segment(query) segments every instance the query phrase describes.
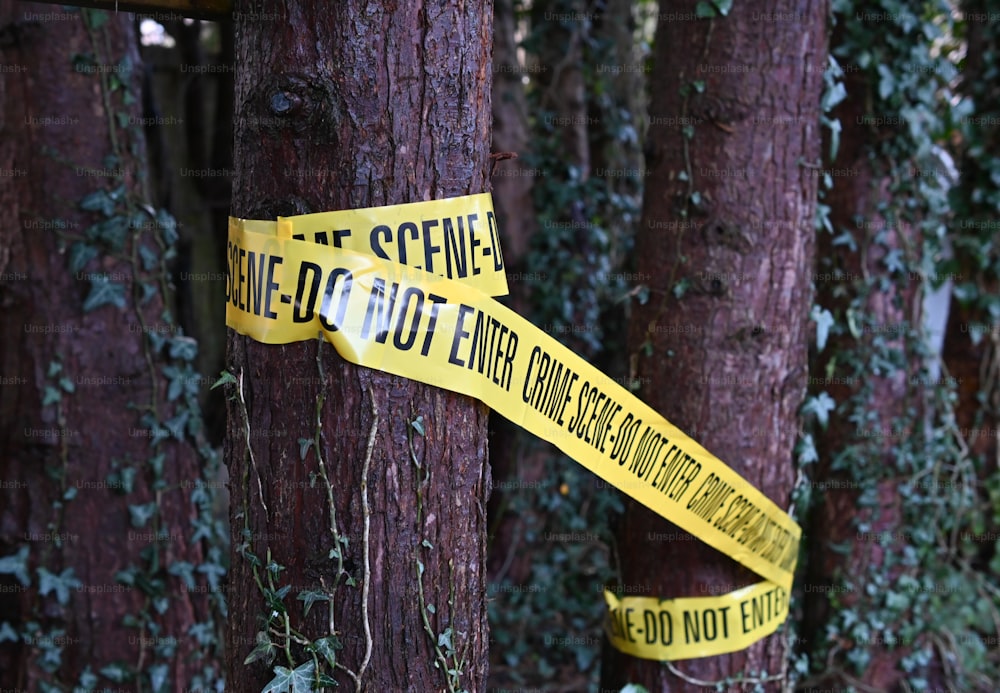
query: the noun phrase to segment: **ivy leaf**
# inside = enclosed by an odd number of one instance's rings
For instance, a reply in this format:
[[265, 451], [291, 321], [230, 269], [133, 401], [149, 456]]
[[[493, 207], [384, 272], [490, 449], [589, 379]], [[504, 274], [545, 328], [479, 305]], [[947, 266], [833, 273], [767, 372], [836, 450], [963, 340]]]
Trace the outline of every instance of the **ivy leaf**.
[[169, 356], [172, 358], [188, 361], [193, 361], [197, 354], [198, 345], [196, 340], [190, 337], [184, 336], [176, 336], [170, 342]]
[[26, 587], [30, 585], [30, 578], [27, 566], [27, 562], [30, 548], [26, 545], [22, 545], [16, 554], [0, 558], [0, 573], [7, 574], [12, 574], [17, 578], [21, 585]]
[[299, 593], [297, 599], [304, 602], [304, 616], [308, 616], [308, 612], [313, 604], [318, 601], [329, 601], [329, 595], [323, 592], [315, 590], [307, 590]]
[[802, 408], [802, 414], [814, 414], [821, 427], [825, 430], [827, 427], [829, 419], [829, 412], [835, 408], [836, 404], [835, 400], [824, 391], [813, 397], [807, 399]]
[[64, 606], [69, 603], [69, 590], [82, 586], [82, 582], [74, 576], [74, 571], [73, 567], [67, 568], [57, 575], [49, 571], [42, 566], [36, 570], [39, 577], [39, 591], [40, 595], [45, 596], [53, 592], [55, 592], [58, 603]]
[[128, 507], [131, 520], [132, 526], [136, 528], [142, 528], [153, 517], [156, 512], [156, 503], [152, 502], [151, 503], [130, 505]]
[[178, 239], [179, 235], [176, 229], [176, 221], [172, 215], [164, 209], [159, 209], [156, 214], [156, 220], [162, 231], [162, 235], [165, 246], [170, 247], [174, 245]]
[[167, 689], [166, 686], [168, 682], [168, 668], [166, 664], [161, 663], [150, 666], [148, 670], [150, 679], [150, 684], [153, 692], [158, 693]]
[[78, 693], [78, 689], [81, 688], [87, 690], [93, 689], [97, 687], [98, 677], [95, 675], [88, 664], [82, 673], [81, 673], [78, 684], [78, 688], [74, 689], [74, 693]]
[[834, 325], [835, 321], [831, 312], [827, 309], [814, 305], [809, 318], [816, 323], [816, 332], [817, 348], [820, 353], [824, 350], [829, 334], [830, 328]]
[[133, 565], [132, 565], [116, 573], [114, 577], [117, 583], [129, 586], [135, 586], [138, 569]]
[[702, 1], [697, 3], [695, 11], [698, 18], [714, 18], [718, 14], [714, 6], [710, 2]]
[[90, 312], [101, 306], [108, 304], [114, 305], [121, 309], [126, 308], [125, 286], [111, 281], [106, 275], [96, 275], [90, 278], [91, 290], [83, 305], [84, 313]]
[[155, 250], [147, 246], [142, 245], [139, 249], [140, 258], [142, 262], [142, 267], [144, 271], [150, 271], [156, 268], [159, 262], [159, 256]]
[[206, 576], [210, 589], [214, 592], [218, 591], [220, 586], [219, 580], [227, 573], [225, 567], [221, 564], [221, 560], [218, 555], [218, 551], [217, 547], [212, 547], [209, 551], [209, 560], [199, 565], [197, 571]]
[[686, 293], [690, 285], [690, 281], [686, 276], [677, 281], [672, 290], [673, 295], [678, 299], [681, 299]]
[[174, 401], [180, 396], [184, 388], [184, 380], [181, 378], [175, 378], [169, 382], [167, 394], [168, 401]]
[[800, 465], [806, 465], [819, 461], [819, 459], [812, 434], [805, 433], [798, 443], [796, 450], [797, 458]]
[[106, 478], [110, 488], [111, 488], [121, 495], [125, 495], [131, 493], [134, 488], [134, 484], [137, 471], [132, 467], [126, 467], [110, 472]]
[[837, 82], [827, 87], [821, 97], [821, 108], [824, 112], [828, 112], [844, 100], [847, 96], [846, 88], [842, 82]]
[[411, 425], [416, 432], [422, 437], [425, 437], [425, 430], [423, 424], [423, 419], [422, 415], [418, 415], [415, 420], [411, 421]]
[[881, 64], [877, 68], [880, 78], [878, 87], [879, 99], [886, 100], [891, 96], [896, 86], [893, 72], [887, 65]]
[[248, 654], [243, 663], [246, 665], [258, 660], [265, 659], [267, 664], [272, 663], [276, 655], [276, 647], [271, 641], [267, 633], [263, 631], [259, 631], [256, 635], [256, 645], [252, 651]]
[[219, 379], [212, 385], [210, 389], [214, 389], [221, 386], [228, 384], [237, 384], [237, 381], [233, 374], [228, 371], [221, 371]]
[[314, 651], [323, 656], [331, 668], [336, 667], [336, 650], [342, 649], [342, 645], [337, 637], [333, 635], [330, 635], [313, 642], [313, 647]]
[[115, 662], [100, 669], [100, 674], [117, 683], [122, 683], [126, 681], [131, 677], [128, 668], [124, 664]]
[[111, 217], [114, 213], [115, 206], [115, 202], [104, 189], [100, 189], [87, 195], [80, 201], [79, 205], [82, 210], [89, 211], [99, 211], [107, 217]]
[[170, 564], [168, 568], [168, 573], [177, 577], [179, 576], [189, 591], [194, 591], [195, 587], [194, 571], [194, 567], [190, 562], [184, 561], [177, 561]]
[[619, 693], [649, 693], [648, 689], [641, 685], [637, 684], [629, 683], [624, 686]]
[[211, 622], [195, 623], [188, 629], [188, 635], [193, 636], [200, 646], [205, 647], [212, 645], [216, 642], [215, 629], [215, 624]]
[[902, 260], [903, 254], [901, 250], [897, 248], [893, 248], [886, 256], [883, 261], [884, 264], [890, 273], [902, 273], [905, 269], [905, 265]]
[[448, 627], [445, 631], [439, 634], [437, 642], [438, 648], [443, 647], [448, 654], [454, 652], [454, 648], [452, 640], [452, 636], [453, 632], [451, 627]]
[[275, 677], [262, 689], [261, 693], [311, 693], [315, 666], [315, 661], [310, 660], [292, 670], [279, 666], [274, 667]]
[[56, 388], [52, 386], [46, 386], [44, 392], [42, 404], [42, 408], [58, 402], [62, 400], [62, 393]]
[[319, 689], [323, 689], [335, 687], [339, 685], [337, 681], [332, 678], [328, 675], [321, 672], [317, 677], [317, 685]]
[[829, 233], [833, 233], [833, 227], [830, 218], [831, 209], [828, 205], [824, 205], [821, 203], [817, 203], [814, 218], [813, 226], [816, 231], [824, 230]]
[[184, 437], [184, 428], [190, 416], [190, 410], [181, 410], [178, 414], [169, 420], [164, 422], [164, 425], [175, 439], [182, 441]]
[[312, 439], [305, 438], [301, 438], [298, 440], [300, 452], [300, 460], [304, 461], [309, 448], [310, 448], [315, 441]]
[[3, 621], [0, 625], [0, 644], [6, 641], [15, 642], [19, 641], [19, 636], [17, 632], [7, 621]]
[[733, 4], [733, 0], [714, 0], [714, 4], [718, 11], [721, 16], [728, 16]]
[[99, 250], [94, 246], [81, 241], [77, 241], [70, 246], [69, 257], [69, 266], [71, 273], [75, 274], [80, 273], [89, 262], [99, 255]]
[[101, 241], [107, 244], [109, 248], [116, 252], [121, 251], [124, 246], [128, 231], [128, 218], [124, 216], [113, 216], [89, 227], [85, 232], [88, 239], [94, 241]]

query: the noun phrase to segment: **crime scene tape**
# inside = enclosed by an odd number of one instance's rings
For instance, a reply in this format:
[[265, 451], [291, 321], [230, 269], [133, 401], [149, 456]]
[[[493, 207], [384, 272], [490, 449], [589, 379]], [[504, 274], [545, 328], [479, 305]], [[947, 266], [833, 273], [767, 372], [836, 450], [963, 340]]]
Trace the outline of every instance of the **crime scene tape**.
[[605, 631], [615, 648], [637, 657], [667, 661], [737, 651], [773, 632], [785, 619], [802, 530], [792, 519], [738, 474], [624, 388], [522, 317], [489, 297], [507, 292], [490, 194], [436, 201], [281, 218], [277, 222], [230, 218], [228, 247], [227, 326], [262, 343], [279, 344], [314, 339], [320, 331], [345, 360], [480, 399], [498, 413], [557, 447], [587, 469], [647, 507], [762, 576], [766, 580], [722, 596], [670, 599], [605, 595], [609, 610]]
[[490, 193], [434, 201], [310, 214], [283, 218], [279, 222], [242, 219], [230, 220], [243, 230], [295, 239], [364, 253], [460, 281], [490, 296], [502, 296], [508, 293], [498, 231]]

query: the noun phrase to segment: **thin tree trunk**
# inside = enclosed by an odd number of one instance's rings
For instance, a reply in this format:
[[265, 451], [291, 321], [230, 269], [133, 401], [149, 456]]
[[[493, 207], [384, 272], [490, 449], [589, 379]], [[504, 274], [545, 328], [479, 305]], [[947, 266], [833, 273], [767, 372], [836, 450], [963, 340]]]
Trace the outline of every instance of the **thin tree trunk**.
[[[645, 204], [636, 246], [637, 271], [650, 289], [650, 301], [637, 307], [631, 321], [630, 352], [642, 398], [781, 506], [787, 506], [794, 479], [792, 453], [796, 432], [796, 414], [806, 386], [807, 336], [817, 176], [804, 163], [819, 160], [819, 102], [826, 51], [826, 2], [782, 2], [767, 8], [776, 20], [761, 20], [752, 4], [734, 3], [729, 17], [695, 20], [696, 2], [677, 2], [661, 8], [653, 68]], [[667, 598], [712, 596], [758, 582], [759, 577], [633, 502], [629, 503], [618, 537], [625, 594]], [[693, 680], [721, 681], [724, 691], [738, 688], [728, 677], [765, 673], [778, 678], [762, 685], [762, 690], [780, 690], [788, 656], [782, 636], [774, 635], [736, 653], [675, 663], [679, 676], [660, 663], [614, 653], [604, 664], [603, 687], [639, 682], [652, 691], [703, 691]], [[676, 532], [687, 538], [666, 543], [659, 538]]]
[[[219, 665], [212, 615], [222, 556], [210, 560], [203, 538], [216, 539], [192, 436], [198, 434], [197, 377], [179, 353], [193, 359], [193, 341], [179, 334], [164, 293], [169, 236], [147, 211], [145, 145], [141, 124], [140, 64], [130, 16], [28, 3], [0, 2], [0, 171], [0, 205], [7, 222], [0, 226], [0, 302], [4, 311], [0, 361], [0, 558], [27, 552], [21, 572], [8, 561], [0, 575], [0, 621], [8, 625], [0, 642], [0, 688], [35, 691], [47, 684], [90, 689], [120, 684], [148, 691], [156, 681], [164, 690], [212, 683], [198, 675]], [[191, 492], [201, 486], [200, 511]], [[95, 287], [105, 286], [103, 303]], [[195, 521], [205, 530], [197, 539]]]
[[[465, 397], [343, 362], [330, 346], [313, 341], [270, 347], [229, 331], [228, 369], [242, 384], [230, 389], [226, 457], [233, 483], [233, 552], [228, 685], [232, 690], [257, 690], [272, 677], [264, 660], [243, 665], [271, 608], [257, 586], [248, 553], [283, 566], [275, 584], [293, 586], [284, 601], [292, 626], [314, 642], [333, 636], [342, 646], [336, 661], [362, 676], [357, 688], [370, 691], [482, 689], [486, 677], [488, 630], [485, 599], [485, 503], [490, 484], [486, 450], [487, 407]], [[491, 4], [449, 2], [435, 5], [356, 1], [325, 4], [273, 1], [236, 3], [237, 58], [234, 215], [255, 218], [428, 200], [484, 191], [489, 184]], [[355, 586], [339, 585], [331, 615], [326, 602], [315, 604], [306, 617], [299, 592], [332, 588], [338, 578], [333, 550], [339, 550]], [[299, 439], [314, 439], [318, 417], [321, 454], [331, 483], [338, 533], [349, 541], [338, 546], [330, 530], [330, 510], [314, 447], [300, 460]], [[456, 654], [438, 668], [436, 649], [450, 635]], [[305, 663], [309, 656], [297, 643], [289, 648], [293, 664]], [[356, 684], [340, 667], [333, 677], [344, 687]], [[411, 425], [421, 416], [423, 436]], [[425, 632], [424, 616], [435, 634]], [[450, 678], [445, 668], [461, 670]]]

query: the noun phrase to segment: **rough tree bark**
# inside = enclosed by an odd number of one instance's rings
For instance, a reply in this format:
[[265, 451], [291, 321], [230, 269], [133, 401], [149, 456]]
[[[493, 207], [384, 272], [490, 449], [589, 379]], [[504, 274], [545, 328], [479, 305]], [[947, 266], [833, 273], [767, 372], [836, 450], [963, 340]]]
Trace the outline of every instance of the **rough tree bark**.
[[[636, 245], [637, 271], [650, 289], [650, 301], [635, 308], [629, 333], [634, 375], [642, 383], [641, 397], [781, 506], [787, 506], [794, 479], [792, 451], [796, 436], [796, 414], [806, 387], [807, 336], [817, 176], [804, 162], [817, 162], [820, 148], [819, 101], [826, 55], [826, 1], [775, 2], [764, 14], [747, 3], [735, 3], [729, 16], [695, 20], [696, 1], [661, 5], [654, 59], [644, 210]], [[690, 536], [666, 544], [658, 539], [668, 532], [683, 532], [644, 508], [630, 502], [618, 535], [625, 593], [669, 597], [718, 595], [759, 581], [759, 577]], [[747, 670], [781, 676], [788, 657], [781, 635], [772, 636], [740, 652], [674, 664], [688, 678], [717, 681]], [[704, 690], [658, 663], [612, 653], [604, 663], [602, 687], [636, 682], [653, 691]], [[781, 690], [781, 682], [771, 681], [764, 689]]]
[[[312, 342], [266, 346], [229, 331], [228, 368], [241, 382], [248, 420], [237, 388], [231, 385], [226, 451], [232, 485], [233, 552], [228, 685], [232, 690], [257, 690], [271, 678], [262, 660], [244, 667], [267, 606], [239, 546], [244, 540], [255, 555], [286, 567], [277, 583], [293, 587], [286, 600], [293, 626], [314, 640], [330, 635], [327, 604], [316, 604], [306, 618], [295, 594], [333, 584], [335, 561], [329, 557], [334, 545], [324, 483], [310, 483], [318, 471], [315, 448], [300, 462], [298, 440], [315, 436], [318, 394], [323, 393], [321, 451], [331, 478], [339, 532], [350, 541], [342, 547], [346, 568], [357, 584], [338, 588], [334, 612], [341, 663], [358, 672], [367, 652], [361, 600], [363, 586], [369, 588], [368, 621], [372, 638], [371, 658], [358, 688], [371, 691], [442, 690], [451, 684], [435, 663], [437, 637], [451, 628], [453, 647], [464, 660], [458, 686], [481, 691], [486, 675], [488, 631], [485, 598], [485, 504], [490, 484], [486, 448], [487, 407], [465, 397], [343, 362], [329, 345]], [[491, 3], [313, 2], [268, 0], [236, 3], [237, 60], [234, 216], [259, 218], [435, 199], [487, 190], [490, 137], [490, 89]], [[370, 503], [370, 575], [364, 569], [362, 481]], [[435, 636], [425, 633], [419, 601], [417, 560], [423, 562], [422, 588]], [[410, 440], [430, 477], [423, 481], [411, 459]], [[339, 667], [335, 677], [342, 686], [355, 684]], [[422, 416], [424, 436], [417, 435], [410, 424]], [[422, 494], [422, 520], [418, 525], [418, 493]], [[317, 349], [326, 375], [319, 377]], [[251, 537], [240, 535], [246, 519]]]
[[[151, 337], [179, 338], [160, 291], [143, 302], [141, 286], [162, 286], [155, 269], [135, 261], [141, 251], [154, 259], [162, 242], [161, 229], [144, 213], [145, 147], [141, 125], [140, 66], [131, 16], [28, 3], [0, 2], [0, 206], [7, 222], [0, 226], [0, 302], [4, 313], [0, 357], [0, 557], [29, 551], [21, 578], [7, 568], [0, 576], [0, 621], [10, 625], [0, 640], [0, 688], [44, 691], [43, 683], [94, 687], [116, 683], [96, 673], [119, 662], [125, 679], [147, 689], [153, 666], [169, 688], [190, 685], [213, 654], [189, 635], [191, 627], [209, 616], [210, 587], [200, 575], [189, 583], [166, 570], [167, 564], [203, 565], [205, 553], [202, 540], [191, 542], [191, 492], [200, 476], [200, 462], [192, 444], [178, 440], [153, 441], [153, 430], [141, 422], [143, 414], [157, 414], [161, 423], [180, 411], [186, 399], [171, 397], [163, 369], [170, 364], [166, 351], [151, 348]], [[96, 255], [74, 272], [68, 260], [97, 223], [124, 219], [116, 251], [94, 245]], [[124, 288], [116, 304], [84, 309], [101, 276]], [[85, 196], [121, 188], [103, 211], [80, 209]], [[136, 566], [142, 581], [126, 585], [119, 572]], [[86, 668], [95, 674], [93, 680], [80, 679]]]
[[[864, 593], [840, 593], [842, 579], [865, 575], [874, 567], [884, 564], [888, 544], [880, 538], [888, 534], [895, 537], [903, 515], [897, 475], [890, 471], [871, 488], [866, 488], [834, 464], [834, 460], [848, 445], [865, 445], [880, 470], [897, 470], [894, 448], [912, 432], [896, 430], [892, 422], [904, 418], [912, 405], [909, 370], [902, 368], [887, 373], [876, 369], [861, 373], [849, 372], [839, 351], [869, 354], [881, 343], [904, 352], [903, 325], [919, 326], [918, 283], [912, 282], [904, 289], [897, 288], [885, 263], [888, 253], [919, 244], [912, 225], [883, 217], [877, 210], [891, 198], [889, 183], [873, 156], [880, 138], [894, 136], [870, 124], [873, 85], [862, 71], [849, 68], [844, 81], [848, 96], [832, 113], [842, 125], [838, 155], [829, 168], [838, 173], [823, 202], [830, 206], [830, 222], [836, 233], [820, 233], [816, 279], [817, 303], [832, 311], [837, 321], [844, 321], [863, 287], [862, 277], [885, 277], [883, 285], [863, 296], [861, 308], [872, 320], [857, 338], [848, 333], [831, 336], [812, 371], [830, 376], [816, 377], [813, 392], [827, 392], [839, 405], [854, 397], [862, 397], [878, 418], [864, 422], [832, 414], [830, 426], [816, 439], [819, 458], [815, 472], [817, 500], [808, 520], [809, 558], [806, 577], [804, 637], [808, 650], [826, 643], [824, 623], [830, 615], [829, 603], [831, 594], [846, 608], [863, 604]], [[903, 673], [896, 667], [909, 648], [886, 646], [877, 640], [873, 642], [827, 643], [836, 653], [843, 647], [862, 647], [872, 651], [872, 659], [860, 681], [881, 690], [894, 690]], [[821, 665], [824, 678], [813, 683], [845, 686], [859, 682], [830, 664], [841, 660], [834, 656]], [[854, 249], [833, 242], [843, 229], [850, 232], [858, 245]], [[868, 536], [858, 533], [859, 522], [872, 527]], [[833, 547], [850, 545], [849, 553], [836, 552]], [[890, 543], [898, 546], [906, 540], [895, 538]]]
[[[533, 172], [525, 161], [530, 143], [527, 106], [522, 79], [523, 73], [517, 57], [516, 16], [513, 0], [497, 0], [494, 15], [493, 149], [495, 153], [514, 153], [518, 158], [497, 160], [492, 182], [494, 201], [504, 244], [504, 258], [508, 273], [509, 297], [505, 302], [520, 315], [530, 316], [531, 282], [524, 279], [527, 275], [526, 263], [531, 239], [538, 229], [532, 196]], [[490, 458], [496, 484], [489, 506], [492, 537], [489, 556], [491, 582], [508, 578], [515, 584], [526, 582], [530, 571], [531, 552], [524, 550], [525, 528], [532, 518], [507, 510], [517, 493], [524, 493], [519, 482], [537, 483], [544, 475], [544, 459], [534, 438], [514, 423], [495, 416], [490, 427]]]

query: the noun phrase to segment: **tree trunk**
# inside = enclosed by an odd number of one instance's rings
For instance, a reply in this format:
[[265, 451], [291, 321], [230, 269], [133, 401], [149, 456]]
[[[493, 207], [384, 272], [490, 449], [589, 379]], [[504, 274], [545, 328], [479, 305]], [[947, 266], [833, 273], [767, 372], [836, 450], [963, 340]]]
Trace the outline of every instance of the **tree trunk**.
[[[485, 598], [485, 504], [490, 484], [486, 447], [487, 407], [465, 397], [344, 362], [329, 345], [313, 341], [270, 347], [229, 331], [228, 369], [241, 384], [230, 387], [226, 458], [233, 484], [232, 523], [235, 548], [230, 586], [229, 689], [257, 690], [271, 678], [266, 657], [244, 666], [268, 615], [278, 616], [274, 597], [267, 603], [254, 575], [291, 589], [284, 602], [289, 624], [317, 647], [338, 642], [337, 671], [325, 671], [342, 685], [373, 691], [482, 689], [486, 673], [488, 632]], [[489, 166], [491, 5], [451, 1], [434, 7], [382, 1], [323, 4], [273, 1], [236, 3], [237, 61], [234, 216], [257, 218], [438, 199], [486, 190]], [[301, 644], [291, 643], [276, 665], [308, 665], [311, 656]], [[310, 590], [336, 596], [314, 605], [307, 615], [297, 596]], [[300, 439], [321, 441], [300, 460]], [[340, 578], [337, 550], [353, 586]], [[283, 632], [271, 633], [272, 642], [284, 647]], [[421, 416], [422, 434], [411, 424]], [[334, 540], [331, 523], [343, 541]]]
[[[502, 234], [510, 293], [507, 305], [523, 316], [531, 315], [531, 294], [534, 281], [530, 281], [526, 262], [532, 237], [538, 229], [532, 195], [534, 170], [527, 164], [530, 145], [528, 115], [521, 70], [517, 57], [516, 18], [513, 0], [499, 0], [495, 5], [493, 108], [493, 151], [499, 155], [516, 154], [516, 159], [498, 159], [494, 167], [493, 192], [498, 221]], [[524, 584], [530, 575], [532, 552], [525, 550], [528, 527], [537, 522], [516, 500], [544, 477], [545, 447], [516, 424], [497, 416], [491, 422], [490, 441], [490, 458], [496, 485], [489, 505], [491, 533], [489, 560], [491, 583], [509, 579], [512, 584]], [[499, 592], [495, 598], [503, 600], [505, 595]]]
[[148, 210], [140, 90], [141, 66], [130, 16], [26, 3], [0, 2], [0, 108], [0, 204], [9, 222], [0, 227], [0, 294], [5, 326], [0, 344], [0, 628], [0, 689], [63, 690], [125, 684], [138, 690], [210, 689], [219, 660], [213, 614], [223, 556], [206, 542], [223, 540], [210, 514], [213, 484], [204, 480], [195, 442], [199, 435], [198, 378], [190, 366], [196, 344], [179, 332], [170, 312], [165, 261], [172, 254], [170, 220]]
[[[850, 174], [837, 177], [823, 201], [831, 207], [830, 222], [837, 234], [820, 234], [817, 276], [817, 303], [833, 312], [837, 319], [846, 322], [849, 310], [860, 311], [873, 322], [864, 324], [858, 337], [846, 333], [831, 336], [812, 371], [830, 376], [815, 379], [814, 394], [825, 392], [842, 407], [816, 442], [820, 457], [815, 473], [818, 498], [809, 521], [811, 540], [804, 601], [806, 642], [831, 646], [836, 653], [843, 647], [867, 648], [872, 658], [859, 680], [880, 690], [894, 690], [902, 674], [895, 665], [907, 652], [906, 648], [889, 648], [876, 642], [826, 643], [830, 595], [845, 608], [862, 608], [865, 598], [855, 577], [868, 576], [872, 567], [884, 565], [886, 552], [897, 551], [905, 539], [881, 540], [885, 536], [901, 537], [902, 508], [896, 475], [888, 471], [871, 488], [833, 463], [849, 446], [857, 446], [876, 469], [895, 470], [895, 446], [912, 431], [890, 433], [912, 405], [909, 374], [905, 367], [887, 373], [867, 367], [856, 372], [842, 354], [853, 353], [865, 360], [876, 351], [875, 343], [906, 353], [903, 326], [916, 316], [917, 282], [900, 291], [885, 264], [887, 254], [917, 243], [912, 225], [881, 216], [879, 208], [893, 208], [885, 174], [872, 163], [876, 143], [872, 127], [863, 124], [872, 98], [868, 79], [858, 71], [850, 71], [845, 80], [848, 97], [833, 113], [843, 125], [838, 156], [830, 168]], [[841, 659], [827, 659], [821, 683], [847, 686], [857, 682], [828, 664]], [[853, 402], [879, 414], [863, 423], [848, 415]], [[854, 249], [833, 241], [841, 230], [849, 230], [858, 245]], [[877, 291], [863, 285], [861, 277], [885, 277]], [[839, 546], [851, 546], [848, 554], [833, 549]], [[867, 534], [859, 534], [859, 526], [871, 527]], [[851, 592], [841, 593], [845, 579]]]
[[[637, 271], [650, 290], [650, 300], [635, 309], [630, 330], [630, 354], [643, 399], [721, 459], [780, 506], [787, 506], [794, 479], [792, 452], [797, 428], [795, 416], [806, 386], [807, 337], [817, 177], [804, 163], [819, 160], [819, 102], [826, 55], [826, 2], [782, 2], [769, 7], [766, 19], [750, 4], [734, 3], [730, 16], [695, 20], [696, 2], [681, 2], [661, 7], [653, 70], [644, 213], [636, 243]], [[759, 577], [633, 502], [629, 503], [619, 535], [624, 593], [663, 598], [712, 596], [758, 582]], [[782, 636], [775, 634], [742, 651], [671, 665], [613, 654], [604, 665], [603, 687], [640, 683], [652, 691], [704, 690], [692, 680], [722, 681], [727, 691], [738, 685], [725, 679], [741, 673], [774, 677], [761, 688], [779, 691], [788, 656]], [[684, 537], [666, 544], [660, 538], [676, 532]]]
[[[998, 472], [997, 428], [1000, 423], [1000, 328], [990, 306], [1000, 284], [994, 247], [997, 228], [996, 207], [1000, 197], [1000, 187], [991, 173], [997, 162], [1000, 128], [996, 125], [1000, 107], [1000, 88], [997, 84], [997, 67], [993, 58], [1000, 49], [1000, 22], [995, 21], [1000, 9], [994, 0], [969, 0], [961, 5], [967, 16], [990, 17], [988, 21], [968, 21], [968, 57], [963, 69], [962, 92], [975, 103], [975, 113], [968, 127], [965, 156], [961, 163], [961, 185], [956, 196], [956, 226], [950, 235], [955, 249], [957, 274], [955, 281], [966, 289], [974, 285], [974, 294], [966, 296], [964, 301], [952, 300], [947, 330], [942, 353], [949, 375], [957, 385], [956, 423], [970, 449], [970, 455], [980, 461], [980, 478], [985, 482]], [[988, 520], [987, 525], [971, 537], [979, 546], [978, 566], [987, 566], [997, 553], [999, 532], [995, 520]], [[991, 257], [991, 262], [983, 263], [983, 256]]]

